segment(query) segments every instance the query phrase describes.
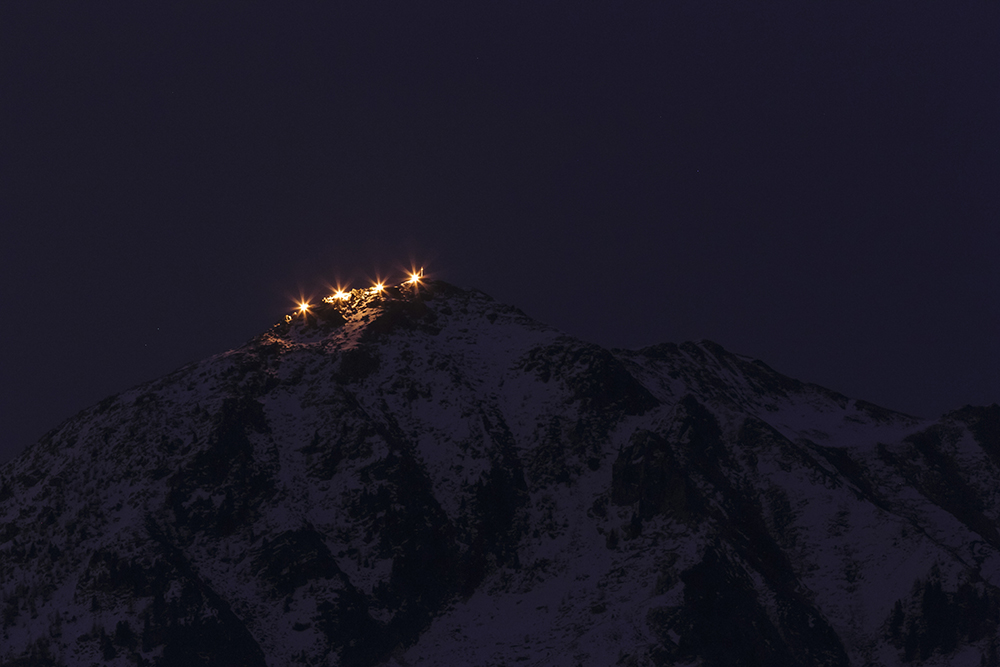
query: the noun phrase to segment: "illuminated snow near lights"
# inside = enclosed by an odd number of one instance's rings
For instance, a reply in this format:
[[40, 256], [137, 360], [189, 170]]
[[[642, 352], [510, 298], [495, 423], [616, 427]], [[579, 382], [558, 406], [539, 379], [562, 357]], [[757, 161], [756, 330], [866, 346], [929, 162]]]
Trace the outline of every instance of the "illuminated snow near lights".
[[[350, 302], [353, 298], [365, 295], [381, 295], [388, 287], [384, 281], [377, 281], [370, 288], [346, 289], [338, 286], [333, 293], [324, 297], [320, 300], [326, 304], [335, 304], [339, 302]], [[417, 270], [410, 269], [407, 273], [407, 280], [400, 283], [396, 287], [418, 288], [424, 280], [424, 268]], [[300, 302], [296, 310], [296, 314], [306, 315], [312, 305], [305, 302]]]

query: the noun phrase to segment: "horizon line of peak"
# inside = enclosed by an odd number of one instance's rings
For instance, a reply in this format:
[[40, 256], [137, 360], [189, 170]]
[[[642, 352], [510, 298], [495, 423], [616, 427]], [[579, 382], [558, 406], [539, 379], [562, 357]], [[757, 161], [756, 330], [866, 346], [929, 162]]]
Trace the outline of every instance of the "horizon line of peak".
[[367, 287], [347, 288], [340, 286], [332, 288], [332, 292], [320, 298], [302, 296], [297, 300], [293, 300], [294, 306], [289, 314], [284, 317], [287, 322], [297, 317], [310, 315], [314, 308], [324, 305], [338, 307], [342, 305], [351, 306], [374, 299], [387, 297], [391, 300], [416, 296], [417, 294], [430, 292], [439, 293], [447, 292], [468, 294], [477, 293], [492, 301], [493, 298], [477, 289], [465, 289], [440, 279], [432, 279], [420, 273], [409, 273], [409, 279], [399, 283], [391, 284], [380, 280]]

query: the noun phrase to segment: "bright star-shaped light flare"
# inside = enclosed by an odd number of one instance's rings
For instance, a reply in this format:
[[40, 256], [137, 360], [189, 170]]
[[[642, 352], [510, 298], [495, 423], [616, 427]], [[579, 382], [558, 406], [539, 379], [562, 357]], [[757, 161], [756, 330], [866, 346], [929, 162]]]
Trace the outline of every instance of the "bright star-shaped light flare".
[[300, 302], [298, 308], [299, 308], [299, 312], [303, 314], [307, 312], [311, 306], [312, 305], [306, 302]]
[[345, 290], [341, 287], [337, 287], [334, 292], [334, 293], [323, 298], [323, 303], [333, 304], [339, 301], [345, 301], [351, 298], [350, 292]]
[[416, 285], [420, 283], [422, 276], [423, 271], [421, 270], [418, 272], [412, 272], [409, 274], [409, 278], [406, 282], [407, 284]]

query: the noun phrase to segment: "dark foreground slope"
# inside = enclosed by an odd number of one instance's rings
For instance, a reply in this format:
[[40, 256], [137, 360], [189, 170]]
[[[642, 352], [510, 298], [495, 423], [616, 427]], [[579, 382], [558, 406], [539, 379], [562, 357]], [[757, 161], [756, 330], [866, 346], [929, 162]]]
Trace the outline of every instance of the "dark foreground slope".
[[793, 380], [709, 342], [613, 352], [567, 337], [482, 294], [435, 282], [417, 290], [361, 291], [280, 325], [245, 345], [103, 401], [69, 420], [0, 471], [0, 663], [28, 665], [446, 665], [725, 665], [995, 664], [1000, 616], [1000, 407], [965, 408], [928, 423]]

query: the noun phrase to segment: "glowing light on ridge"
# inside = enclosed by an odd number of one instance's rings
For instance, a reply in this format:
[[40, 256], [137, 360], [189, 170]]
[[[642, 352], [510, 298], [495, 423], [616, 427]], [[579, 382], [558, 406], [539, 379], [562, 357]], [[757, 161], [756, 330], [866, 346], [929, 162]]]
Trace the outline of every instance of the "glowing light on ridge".
[[332, 304], [338, 301], [342, 301], [347, 300], [351, 298], [350, 292], [344, 290], [338, 287], [333, 294], [323, 298], [323, 302]]

